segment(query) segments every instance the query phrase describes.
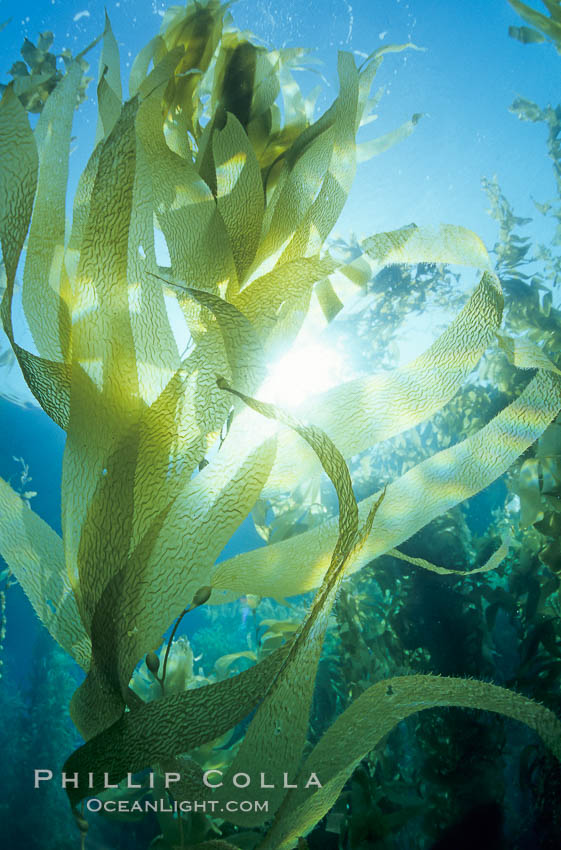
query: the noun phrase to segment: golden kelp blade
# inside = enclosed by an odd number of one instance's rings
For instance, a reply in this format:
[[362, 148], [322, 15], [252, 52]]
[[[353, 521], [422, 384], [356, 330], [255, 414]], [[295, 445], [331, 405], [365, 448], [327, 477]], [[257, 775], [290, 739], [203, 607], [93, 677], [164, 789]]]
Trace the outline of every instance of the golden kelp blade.
[[69, 355], [70, 336], [68, 294], [68, 284], [64, 262], [66, 215], [66, 194], [72, 124], [78, 91], [84, 74], [83, 62], [75, 60], [59, 84], [48, 98], [42, 111], [34, 134], [39, 154], [39, 171], [37, 189], [28, 241], [23, 279], [23, 309], [40, 356], [54, 361], [67, 362]]
[[[215, 558], [256, 501], [272, 465], [275, 443], [269, 440], [248, 449], [241, 445], [232, 465], [217, 463], [191, 480], [191, 468], [185, 461], [177, 474], [169, 470], [170, 455], [176, 435], [177, 421], [174, 414], [180, 406], [183, 384], [172, 379], [162, 394], [165, 404], [158, 399], [134, 421], [105, 461], [106, 474], [100, 476], [90, 502], [79, 551], [86, 589], [92, 581], [99, 597], [88, 620], [93, 646], [92, 664], [88, 676], [72, 700], [71, 712], [74, 721], [86, 739], [113, 723], [124, 709], [130, 677], [140, 657], [159, 643], [169, 621], [183, 610], [188, 595], [206, 582]], [[232, 373], [243, 387], [253, 388], [263, 380], [263, 352], [251, 324], [235, 307], [212, 293], [182, 287], [182, 297], [191, 297], [214, 314]], [[100, 545], [95, 541], [100, 529], [111, 528], [116, 525], [112, 532], [113, 554], [110, 566], [98, 566], [94, 555]], [[209, 406], [209, 396], [199, 392], [198, 401]], [[199, 414], [197, 403], [189, 411], [193, 421]]]
[[[561, 408], [561, 380], [553, 373], [539, 372], [521, 395], [478, 432], [462, 442], [427, 459], [390, 484], [377, 516], [376, 536], [369, 537], [350, 570], [359, 569], [373, 559], [396, 547], [433, 519], [460, 502], [474, 495], [501, 475], [542, 433]], [[241, 595], [247, 592], [280, 598], [305, 592], [319, 585], [328, 567], [330, 555], [337, 537], [337, 520], [333, 519], [290, 539], [228, 559], [217, 566], [212, 579], [213, 587], [231, 590]], [[373, 496], [359, 503], [360, 515], [363, 519], [377, 497]], [[300, 566], [303, 562], [310, 565], [304, 573]]]
[[[499, 282], [495, 275], [486, 272], [466, 305], [453, 322], [429, 348], [411, 362], [388, 373], [381, 373], [348, 381], [318, 395], [298, 408], [298, 415], [306, 418], [311, 416], [336, 444], [344, 456], [348, 458], [429, 418], [454, 396], [491, 342], [501, 322], [503, 301]], [[264, 493], [292, 489], [301, 477], [318, 474], [318, 464], [312, 454], [297, 447], [292, 434], [280, 434], [277, 460]], [[352, 418], [353, 428], [347, 425]], [[299, 463], [293, 463], [296, 455]]]
[[84, 670], [89, 668], [91, 648], [90, 641], [81, 623], [75, 599], [66, 574], [62, 540], [22, 499], [6, 482], [0, 479], [0, 539], [2, 543], [2, 556], [29, 599], [37, 615], [54, 638], [76, 661]]
[[332, 806], [355, 767], [400, 721], [422, 710], [439, 706], [453, 706], [490, 711], [518, 720], [536, 731], [548, 748], [561, 760], [561, 723], [555, 714], [536, 702], [506, 689], [484, 682], [443, 677], [413, 675], [393, 678], [379, 682], [368, 689], [338, 718], [316, 746], [301, 768], [299, 778], [303, 785], [312, 772], [316, 773], [323, 786], [312, 794], [308, 791], [289, 791], [283, 804], [277, 813], [274, 824], [257, 850], [291, 850], [300, 835], [305, 835]]
[[1, 313], [3, 327], [11, 343], [28, 385], [42, 407], [55, 422], [65, 428], [68, 416], [68, 406], [69, 376], [67, 367], [63, 364], [40, 358], [19, 346], [14, 339], [12, 320], [12, 302], [14, 282], [20, 255], [29, 226], [37, 182], [38, 160], [36, 145], [25, 110], [9, 86], [4, 93], [0, 105], [0, 240], [6, 273], [6, 289], [2, 298]]

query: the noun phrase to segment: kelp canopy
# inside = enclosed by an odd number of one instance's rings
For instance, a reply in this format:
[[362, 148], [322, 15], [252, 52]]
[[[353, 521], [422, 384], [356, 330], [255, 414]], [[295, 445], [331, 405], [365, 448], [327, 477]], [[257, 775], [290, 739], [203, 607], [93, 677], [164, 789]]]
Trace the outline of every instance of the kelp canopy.
[[[99, 117], [95, 147], [78, 185], [70, 232], [66, 230], [65, 200], [72, 118], [85, 73], [84, 53], [75, 58], [46, 98], [33, 132], [16, 82], [7, 87], [0, 104], [0, 235], [6, 279], [1, 318], [26, 380], [40, 405], [67, 433], [62, 476], [62, 538], [43, 522], [5, 481], [0, 486], [0, 544], [3, 555], [50, 633], [88, 674], [72, 700], [71, 714], [86, 743], [69, 758], [65, 770], [95, 777], [93, 787], [68, 788], [72, 805], [101, 787], [104, 771], [112, 781], [188, 751], [222, 734], [259, 706], [230, 769], [233, 774], [275, 766], [291, 780], [317, 771], [323, 788], [269, 792], [269, 813], [232, 814], [234, 823], [256, 825], [277, 813], [261, 847], [289, 848], [330, 808], [354, 767], [403, 717], [438, 704], [480, 707], [520, 719], [532, 726], [561, 758], [561, 725], [551, 712], [523, 697], [487, 683], [422, 676], [399, 677], [374, 685], [344, 712], [302, 764], [314, 680], [330, 611], [344, 576], [396, 547], [433, 519], [494, 481], [540, 436], [561, 408], [560, 373], [537, 346], [499, 335], [503, 304], [500, 282], [477, 235], [448, 224], [431, 233], [413, 225], [365, 239], [361, 247], [375, 270], [394, 263], [454, 263], [479, 269], [481, 277], [466, 306], [429, 349], [404, 367], [346, 382], [300, 406], [296, 418], [257, 399], [269, 360], [288, 348], [300, 332], [314, 333], [335, 316], [345, 298], [337, 283], [361, 278], [326, 252], [325, 243], [341, 212], [354, 178], [357, 158], [378, 153], [411, 132], [419, 116], [359, 151], [355, 135], [375, 104], [369, 90], [385, 54], [413, 45], [389, 46], [375, 51], [359, 68], [349, 53], [338, 55], [339, 92], [331, 107], [316, 120], [291, 71], [306, 58], [304, 50], [267, 50], [233, 27], [226, 5], [210, 0], [168, 10], [160, 33], [140, 52], [130, 73], [128, 102], [122, 103], [118, 48], [107, 21], [98, 86]], [[292, 640], [248, 670], [223, 681], [144, 704], [128, 687], [137, 662], [160, 645], [163, 633], [202, 588], [210, 588], [212, 605], [247, 593], [282, 598], [318, 588], [309, 613]], [[537, 369], [523, 393], [473, 436], [425, 460], [358, 505], [346, 459], [429, 418], [451, 399], [497, 336], [515, 366]], [[323, 469], [335, 484], [340, 515], [304, 533], [214, 565], [223, 547], [260, 497], [288, 490]], [[13, 336], [12, 311], [14, 280], [26, 239], [22, 302], [36, 350], [24, 349]], [[202, 797], [201, 768], [189, 761], [178, 795]], [[186, 349], [169, 317], [179, 308], [190, 340]], [[158, 266], [155, 241], [164, 237], [170, 266]], [[504, 557], [507, 542], [479, 570], [493, 569]], [[407, 559], [420, 568], [450, 572], [420, 559]]]

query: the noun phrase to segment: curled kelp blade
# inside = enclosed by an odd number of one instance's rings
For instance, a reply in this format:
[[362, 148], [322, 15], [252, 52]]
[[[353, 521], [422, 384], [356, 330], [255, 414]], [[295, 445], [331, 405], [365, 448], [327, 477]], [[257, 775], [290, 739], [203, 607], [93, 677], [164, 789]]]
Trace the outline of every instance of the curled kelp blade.
[[467, 576], [479, 573], [487, 572], [496, 569], [508, 555], [510, 540], [506, 539], [501, 545], [487, 560], [483, 565], [467, 570], [462, 570], [452, 569], [436, 565], [422, 558], [418, 558], [407, 555], [395, 549], [388, 550], [385, 554], [432, 572], [442, 575], [450, 575]]
[[[77, 749], [66, 761], [64, 771], [79, 774], [78, 788], [66, 787], [73, 808], [86, 797], [104, 788], [104, 776], [106, 772], [111, 783], [120, 781], [129, 773], [134, 773], [180, 753], [186, 752], [218, 737], [244, 718], [262, 698], [286, 657], [289, 645], [285, 645], [248, 670], [228, 679], [142, 704], [124, 715], [110, 727]], [[87, 779], [90, 773], [94, 775], [91, 785]]]
[[[300, 835], [305, 835], [323, 816], [337, 799], [346, 781], [359, 762], [402, 720], [422, 710], [439, 706], [452, 706], [496, 712], [524, 723], [534, 730], [557, 758], [561, 760], [561, 723], [554, 713], [543, 706], [519, 694], [485, 682], [424, 675], [394, 677], [371, 686], [336, 720], [305, 761], [299, 773], [300, 788], [289, 792], [259, 850], [291, 850]], [[303, 789], [307, 779], [314, 772], [322, 784], [322, 788], [312, 791]]]
[[[383, 494], [373, 506], [360, 533], [358, 527], [358, 511], [349, 471], [341, 454], [325, 434], [315, 426], [303, 424], [278, 407], [258, 401], [230, 387], [222, 377], [217, 381], [221, 388], [233, 393], [260, 414], [293, 428], [316, 452], [326, 473], [334, 484], [340, 507], [338, 534], [327, 572], [312, 604], [310, 611], [292, 642], [286, 659], [272, 683], [247, 732], [227, 776], [239, 773], [254, 774], [268, 764], [275, 789], [255, 790], [255, 795], [268, 802], [268, 812], [236, 813], [230, 817], [236, 824], [249, 825], [261, 824], [280, 804], [284, 795], [282, 777], [290, 780], [296, 774], [307, 735], [311, 702], [316, 673], [330, 612], [350, 559], [363, 544], [371, 529], [375, 514], [383, 498]], [[242, 799], [246, 791], [231, 786], [227, 779], [228, 795]]]
[[527, 337], [513, 337], [503, 334], [497, 333], [497, 339], [500, 347], [505, 353], [510, 363], [520, 369], [533, 369], [538, 368], [551, 371], [561, 376], [561, 372], [537, 344]]
[[198, 588], [208, 583], [212, 565], [231, 536], [248, 514], [257, 499], [274, 457], [274, 441], [270, 440], [248, 450], [247, 454], [237, 459], [237, 467], [209, 465], [196, 476], [185, 491], [169, 503], [152, 522], [142, 540], [108, 582], [101, 594], [91, 622], [92, 664], [86, 679], [74, 696], [71, 708], [72, 719], [87, 740], [115, 721], [124, 711], [129, 680], [138, 661], [146, 652], [157, 647], [171, 620], [179, 615]]
[[232, 297], [232, 301], [251, 321], [262, 341], [267, 355], [271, 358], [278, 356], [291, 346], [299, 331], [304, 317], [308, 313], [313, 287], [337, 269], [338, 263], [329, 256], [301, 257], [276, 267], [267, 273], [255, 279], [238, 294]]
[[[474, 495], [500, 476], [543, 432], [561, 408], [561, 381], [554, 373], [540, 371], [516, 400], [504, 409], [485, 426], [469, 438], [423, 461], [388, 486], [385, 498], [377, 514], [376, 535], [370, 536], [350, 568], [353, 572], [385, 552], [398, 546], [430, 521], [460, 502]], [[319, 585], [328, 568], [331, 553], [337, 538], [337, 518], [290, 539], [236, 556], [217, 565], [211, 581], [215, 588], [228, 589], [241, 595], [248, 592], [278, 598], [303, 593]], [[362, 519], [379, 496], [375, 495], [359, 503], [359, 511]], [[300, 569], [303, 562], [309, 565], [307, 570]]]
[[0, 551], [9, 568], [26, 594], [37, 615], [55, 640], [85, 669], [89, 667], [91, 648], [89, 638], [82, 625], [73, 593], [66, 573], [62, 540], [23, 500], [6, 482], [0, 479]]

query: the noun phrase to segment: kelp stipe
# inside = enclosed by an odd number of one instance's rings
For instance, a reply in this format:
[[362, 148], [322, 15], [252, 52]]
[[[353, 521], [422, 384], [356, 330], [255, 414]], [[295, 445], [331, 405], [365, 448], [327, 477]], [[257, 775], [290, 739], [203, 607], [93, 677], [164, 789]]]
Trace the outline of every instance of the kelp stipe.
[[[432, 346], [415, 361], [381, 378], [369, 375], [320, 394], [298, 420], [256, 399], [268, 358], [289, 347], [303, 327], [311, 333], [336, 315], [338, 294], [333, 272], [345, 266], [323, 250], [342, 209], [356, 171], [356, 133], [371, 106], [369, 91], [378, 66], [391, 47], [378, 49], [359, 70], [349, 53], [339, 54], [339, 95], [315, 123], [291, 76], [291, 62], [303, 52], [267, 51], [233, 29], [226, 7], [211, 0], [170, 11], [160, 34], [142, 50], [131, 71], [131, 100], [122, 105], [117, 45], [107, 22], [98, 88], [98, 141], [77, 190], [71, 233], [65, 234], [64, 195], [72, 114], [85, 70], [80, 56], [47, 99], [35, 135], [11, 86], [0, 103], [0, 235], [7, 278], [1, 318], [27, 381], [42, 407], [67, 433], [62, 486], [62, 540], [3, 481], [0, 490], [0, 542], [3, 554], [49, 631], [88, 673], [72, 700], [70, 713], [87, 742], [68, 759], [65, 770], [85, 778], [80, 787], [67, 789], [73, 806], [104, 783], [175, 757], [217, 737], [259, 707], [229, 772], [254, 772], [266, 763], [292, 779], [311, 768], [321, 770], [323, 789], [268, 793], [269, 812], [232, 813], [231, 822], [253, 826], [277, 813], [262, 847], [288, 848], [328, 810], [357, 761], [402, 718], [426, 707], [455, 704], [498, 711], [529, 723], [559, 757], [561, 725], [550, 711], [516, 694], [481, 682], [414, 676], [377, 683], [341, 716], [301, 766], [313, 684], [330, 610], [344, 575], [392, 550], [429, 521], [495, 480], [538, 438], [561, 408], [561, 381], [543, 352], [502, 339], [516, 366], [539, 369], [523, 393], [476, 434], [416, 466], [379, 493], [356, 504], [346, 458], [433, 415], [454, 395], [499, 331], [503, 305], [502, 289], [480, 240], [466, 229], [443, 225], [436, 233], [412, 226], [366, 239], [361, 247], [371, 263], [454, 262], [482, 270], [481, 279], [465, 308]], [[137, 663], [160, 645], [162, 635], [201, 587], [212, 587], [209, 605], [248, 592], [280, 598], [318, 587], [310, 612], [292, 640], [246, 671], [223, 681], [145, 703], [128, 688]], [[280, 491], [324, 467], [339, 497], [339, 516], [306, 533], [214, 565], [222, 548], [262, 494]], [[23, 302], [38, 354], [23, 350], [14, 338], [11, 315], [15, 271], [29, 230]], [[167, 315], [168, 299], [177, 300], [193, 343], [183, 355]], [[191, 762], [175, 797], [204, 797], [200, 768]], [[172, 266], [162, 270], [156, 261], [154, 220], [167, 245]], [[219, 452], [209, 456], [234, 402], [234, 420]], [[413, 129], [417, 116], [399, 133], [365, 152], [377, 153]], [[372, 734], [359, 733], [357, 716], [371, 720]], [[284, 125], [275, 101], [280, 91], [286, 104]], [[504, 554], [503, 546], [485, 567], [495, 566]], [[56, 146], [60, 154], [56, 171], [49, 167]], [[55, 198], [51, 219], [45, 215], [50, 194]]]

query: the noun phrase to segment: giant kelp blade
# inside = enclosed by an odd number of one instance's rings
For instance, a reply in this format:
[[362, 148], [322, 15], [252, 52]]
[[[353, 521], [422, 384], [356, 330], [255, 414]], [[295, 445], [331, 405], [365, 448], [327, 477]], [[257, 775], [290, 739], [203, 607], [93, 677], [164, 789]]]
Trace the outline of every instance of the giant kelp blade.
[[0, 240], [6, 273], [6, 286], [1, 305], [2, 324], [11, 343], [28, 385], [45, 412], [58, 424], [64, 428], [67, 424], [69, 401], [69, 374], [65, 365], [38, 357], [19, 346], [14, 339], [12, 317], [12, 303], [14, 282], [21, 251], [28, 231], [37, 182], [38, 160], [36, 145], [25, 111], [9, 85], [0, 102]]
[[[454, 396], [491, 342], [501, 322], [503, 301], [500, 285], [495, 275], [485, 272], [468, 303], [449, 326], [428, 349], [412, 361], [387, 373], [380, 373], [348, 381], [316, 396], [298, 408], [298, 414], [305, 417], [312, 415], [317, 425], [323, 428], [347, 458], [416, 425], [432, 416]], [[298, 446], [293, 435], [287, 432], [279, 435], [277, 459], [265, 492], [292, 489], [304, 471], [310, 477], [319, 472], [317, 461], [310, 451]], [[299, 459], [298, 465], [293, 463], [296, 452]], [[347, 427], [351, 418], [355, 427]], [[459, 256], [451, 252], [447, 256]]]
[[23, 280], [23, 307], [34, 341], [41, 356], [54, 361], [67, 362], [70, 340], [69, 297], [64, 259], [66, 216], [66, 196], [72, 123], [85, 63], [75, 59], [60, 82], [47, 99], [38, 121], [35, 134], [39, 157], [39, 171], [37, 189], [28, 242]]
[[[301, 784], [298, 790], [289, 792], [259, 850], [291, 850], [300, 835], [305, 835], [323, 816], [336, 801], [346, 781], [359, 762], [402, 720], [422, 710], [443, 706], [451, 706], [492, 711], [524, 723], [536, 732], [557, 757], [561, 760], [561, 723], [554, 713], [543, 706], [519, 694], [485, 682], [433, 676], [411, 675], [384, 680], [368, 688], [332, 725], [303, 764], [298, 778]], [[312, 793], [302, 788], [312, 773], [316, 774], [323, 787]]]
[[[315, 426], [303, 424], [279, 408], [253, 399], [231, 388], [223, 379], [219, 379], [218, 384], [243, 399], [249, 406], [262, 415], [280, 422], [294, 429], [316, 451], [326, 473], [334, 484], [340, 507], [338, 534], [328, 570], [307, 616], [292, 642], [285, 662], [271, 685], [246, 734], [239, 751], [228, 772], [229, 777], [239, 773], [253, 775], [265, 765], [269, 765], [275, 788], [263, 795], [263, 789], [254, 792], [256, 796], [267, 800], [268, 812], [233, 813], [230, 818], [237, 824], [252, 825], [262, 823], [281, 803], [284, 793], [281, 783], [281, 773], [292, 780], [297, 770], [307, 735], [310, 708], [316, 673], [330, 612], [350, 558], [369, 532], [381, 497], [370, 511], [363, 534], [358, 534], [358, 511], [349, 471], [341, 454], [325, 434]], [[228, 794], [243, 798], [245, 790], [233, 788], [227, 780]]]
[[308, 311], [313, 288], [316, 283], [335, 271], [338, 263], [329, 256], [323, 257], [317, 256], [302, 257], [276, 267], [266, 274], [255, 279], [238, 294], [232, 298], [233, 303], [248, 317], [259, 334], [268, 355], [277, 355], [289, 347], [294, 340]]
[[103, 35], [103, 46], [99, 63], [98, 88], [98, 120], [96, 132], [96, 144], [109, 135], [118, 120], [122, 105], [122, 89], [120, 75], [120, 64], [118, 44], [114, 35], [108, 15], [105, 10], [105, 27]]
[[[143, 403], [139, 396], [136, 361], [130, 322], [127, 280], [128, 239], [135, 165], [135, 147], [134, 126], [136, 103], [130, 101], [102, 150], [91, 198], [89, 219], [85, 229], [74, 285], [72, 355], [71, 405], [67, 442], [63, 460], [62, 500], [63, 508], [63, 534], [70, 579], [76, 589], [83, 622], [89, 624], [99, 598], [108, 580], [128, 552], [132, 489], [127, 487], [127, 480], [114, 480], [107, 464], [116, 448], [138, 419]], [[113, 483], [116, 492], [110, 506], [119, 505], [119, 524], [105, 500], [98, 498], [96, 515], [88, 514], [93, 499], [103, 477]], [[108, 559], [105, 552], [106, 539], [112, 539], [112, 557]]]
[[[223, 681], [146, 703], [122, 716], [116, 723], [76, 750], [65, 763], [64, 771], [71, 773], [77, 772], [81, 780], [78, 788], [67, 787], [71, 805], [76, 806], [82, 799], [104, 788], [104, 773], [108, 773], [110, 781], [118, 781], [127, 775], [138, 771], [215, 739], [242, 720], [262, 698], [286, 656], [289, 645], [285, 645], [258, 664], [238, 675]], [[88, 772], [94, 775], [93, 787], [88, 786]]]
[[26, 594], [37, 615], [55, 640], [86, 670], [89, 665], [91, 648], [89, 639], [81, 623], [75, 599], [66, 572], [62, 540], [24, 501], [7, 483], [0, 479], [0, 550], [9, 568]]
[[519, 0], [507, 0], [510, 4], [526, 22], [530, 24], [540, 32], [554, 41], [559, 49], [561, 48], [561, 9], [557, 4], [549, 2], [544, 2], [550, 13], [551, 17], [547, 17]]
[[[100, 476], [84, 522], [78, 558], [87, 591], [90, 576], [96, 576], [99, 595], [93, 616], [83, 613], [91, 627], [93, 653], [90, 673], [72, 701], [72, 717], [87, 739], [112, 723], [123, 711], [130, 677], [140, 657], [158, 644], [171, 619], [179, 614], [199, 586], [207, 584], [211, 566], [228, 539], [253, 507], [269, 472], [274, 455], [274, 441], [264, 441], [246, 454], [241, 446], [233, 466], [216, 463], [213, 469], [191, 481], [191, 468], [185, 461], [175, 410], [180, 408], [184, 382], [172, 379], [160, 397], [140, 415], [105, 461], [104, 474]], [[214, 313], [233, 375], [245, 387], [252, 389], [263, 379], [263, 352], [250, 322], [232, 305], [211, 293], [184, 287], [183, 293]], [[109, 573], [95, 567], [92, 555], [99, 552], [98, 538], [100, 526], [114, 543]], [[178, 539], [185, 554], [178, 564], [174, 557]], [[197, 401], [191, 408], [193, 420], [200, 414]], [[175, 472], [173, 452], [182, 468]], [[180, 519], [182, 531], [176, 533], [176, 519]]]
[[[377, 514], [376, 535], [371, 535], [350, 568], [351, 572], [359, 569], [373, 559], [398, 546], [433, 519], [486, 487], [510, 467], [519, 456], [540, 436], [561, 408], [561, 381], [554, 373], [542, 371], [538, 373], [517, 399], [504, 409], [477, 433], [454, 446], [436, 454], [416, 466], [388, 486], [385, 498]], [[212, 580], [213, 587], [232, 590], [240, 595], [247, 592], [278, 598], [305, 592], [319, 585], [329, 565], [330, 555], [337, 538], [337, 521], [333, 519], [325, 522], [316, 528], [284, 541], [234, 557], [217, 565]], [[360, 515], [364, 519], [377, 495], [359, 502]], [[302, 562], [310, 565], [305, 572], [301, 568]]]
[[195, 478], [185, 495], [181, 494], [156, 516], [143, 539], [108, 583], [100, 597], [91, 625], [93, 662], [88, 677], [74, 697], [71, 708], [72, 718], [85, 738], [90, 738], [118, 718], [124, 709], [130, 677], [141, 656], [158, 646], [171, 620], [179, 615], [199, 588], [208, 583], [212, 565], [228, 540], [252, 508], [261, 490], [274, 456], [274, 442], [269, 441], [258, 446], [246, 458], [240, 458], [236, 469], [218, 467], [217, 476], [208, 467]]
[[264, 192], [259, 165], [245, 132], [236, 117], [228, 113], [224, 128], [216, 127], [212, 135], [212, 147], [216, 180], [216, 203], [228, 234], [239, 282], [243, 283], [246, 272], [253, 260], [260, 240], [264, 206]]
[[413, 132], [419, 121], [424, 115], [416, 113], [407, 121], [397, 128], [379, 137], [357, 145], [357, 162], [360, 163], [368, 160], [383, 153], [407, 138]]
[[467, 576], [479, 573], [487, 572], [495, 569], [500, 565], [508, 553], [509, 547], [509, 540], [507, 539], [501, 545], [487, 560], [483, 565], [467, 570], [462, 570], [452, 569], [434, 564], [422, 558], [418, 558], [407, 555], [395, 549], [390, 549], [386, 554], [415, 566], [418, 566], [428, 571], [442, 575], [448, 575]]
[[339, 216], [354, 175], [354, 140], [358, 99], [358, 73], [350, 54], [341, 54], [339, 64], [340, 86], [339, 96], [333, 105], [316, 123], [301, 134], [288, 152], [271, 199], [268, 203], [263, 222], [263, 237], [256, 256], [255, 266], [261, 275], [271, 270], [277, 262], [285, 263], [298, 257], [312, 256], [317, 253]]

